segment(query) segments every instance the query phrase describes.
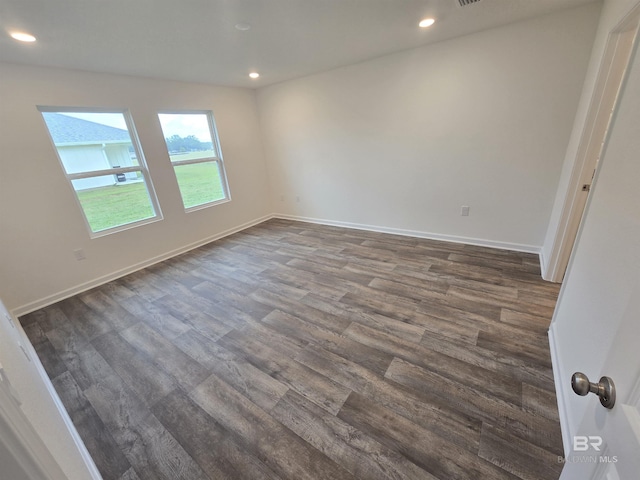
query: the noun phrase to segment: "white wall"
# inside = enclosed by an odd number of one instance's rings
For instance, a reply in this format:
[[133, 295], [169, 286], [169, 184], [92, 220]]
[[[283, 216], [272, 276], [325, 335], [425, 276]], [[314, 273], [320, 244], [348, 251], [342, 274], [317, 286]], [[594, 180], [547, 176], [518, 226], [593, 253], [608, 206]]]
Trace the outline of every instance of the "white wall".
[[[254, 94], [251, 90], [46, 68], [1, 64], [0, 69], [0, 288], [0, 296], [10, 310], [24, 313], [94, 283], [101, 283], [111, 276], [192, 244], [196, 244], [269, 214], [268, 187]], [[72, 192], [66, 181], [37, 105], [130, 108], [162, 209], [164, 220], [91, 240]], [[161, 110], [213, 109], [219, 134], [232, 197], [232, 202], [185, 214], [156, 113]], [[87, 260], [76, 261], [72, 252], [79, 247], [86, 251]]]
[[[593, 41], [601, 4], [597, 2], [583, 7], [380, 58], [363, 63], [259, 89], [258, 103], [268, 163], [274, 212], [282, 214], [427, 233], [537, 251], [543, 241]], [[471, 216], [460, 217], [460, 205], [470, 205]]]

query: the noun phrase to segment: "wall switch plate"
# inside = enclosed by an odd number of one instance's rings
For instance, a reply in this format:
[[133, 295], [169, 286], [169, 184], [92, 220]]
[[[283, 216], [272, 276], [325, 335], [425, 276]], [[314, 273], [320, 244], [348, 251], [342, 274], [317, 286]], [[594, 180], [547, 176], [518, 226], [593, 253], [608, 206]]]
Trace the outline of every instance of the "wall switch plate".
[[470, 208], [469, 206], [462, 206], [461, 209], [461, 216], [469, 216], [469, 212]]
[[75, 258], [79, 261], [86, 259], [86, 257], [85, 253], [83, 249], [77, 249], [73, 251]]

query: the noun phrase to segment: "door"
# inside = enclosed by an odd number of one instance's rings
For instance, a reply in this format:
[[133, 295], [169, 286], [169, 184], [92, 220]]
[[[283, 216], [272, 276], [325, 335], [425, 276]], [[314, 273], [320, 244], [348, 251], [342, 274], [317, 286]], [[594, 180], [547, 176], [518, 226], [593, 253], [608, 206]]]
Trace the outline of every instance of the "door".
[[81, 441], [42, 367], [22, 328], [6, 309], [0, 299], [0, 479], [23, 480], [88, 480], [101, 478], [92, 460]]
[[0, 461], [3, 478], [18, 480], [34, 480], [65, 479], [63, 473], [39, 438], [21, 409], [19, 396], [5, 374], [2, 364], [0, 364]]
[[616, 106], [630, 60], [640, 19], [640, 13], [637, 6], [632, 13], [609, 36], [595, 86], [592, 99], [576, 156], [576, 162], [562, 210], [558, 227], [548, 259], [545, 279], [554, 282], [562, 282], [577, 235], [599, 160], [601, 156], [607, 136], [612, 114]]
[[[636, 47], [631, 55], [628, 76], [622, 88], [620, 101], [612, 120], [593, 191], [590, 197], [560, 296], [550, 331], [550, 336], [565, 449], [564, 465], [561, 480], [637, 480], [640, 476], [640, 58]], [[576, 396], [571, 389], [571, 375], [576, 371], [584, 372], [593, 383], [605, 375], [611, 377], [616, 385], [616, 403], [611, 411], [602, 407], [596, 395]]]
[[[623, 314], [621, 325], [615, 337], [610, 351], [601, 371], [615, 379], [617, 401], [612, 409], [608, 410], [601, 406], [595, 394], [580, 399], [588, 404], [585, 414], [575, 434], [571, 438], [571, 453], [565, 455], [565, 465], [561, 479], [566, 480], [582, 479], [633, 480], [640, 478], [640, 376], [638, 348], [640, 344], [640, 285], [638, 280], [630, 290], [631, 296]], [[597, 382], [599, 376], [589, 380]]]

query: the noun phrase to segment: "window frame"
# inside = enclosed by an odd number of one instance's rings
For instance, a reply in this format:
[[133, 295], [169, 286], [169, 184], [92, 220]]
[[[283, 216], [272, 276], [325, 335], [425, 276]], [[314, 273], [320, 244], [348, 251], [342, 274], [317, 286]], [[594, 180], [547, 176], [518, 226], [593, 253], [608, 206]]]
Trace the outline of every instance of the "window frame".
[[[173, 171], [183, 205], [184, 211], [188, 213], [226, 203], [231, 201], [231, 193], [229, 188], [227, 175], [222, 153], [219, 137], [212, 110], [163, 110], [157, 112], [156, 117], [159, 123], [165, 149], [169, 158], [169, 162], [173, 168]], [[168, 146], [165, 139], [165, 133], [162, 127], [162, 123], [160, 119], [160, 115], [188, 115], [191, 114], [204, 114], [207, 119], [212, 144], [216, 156], [185, 160], [172, 161]], [[199, 164], [197, 163], [215, 163], [217, 166], [224, 195], [224, 198], [189, 207], [185, 207], [185, 201], [177, 179], [175, 167], [185, 165]]]
[[[163, 220], [163, 216], [151, 178], [133, 120], [129, 109], [123, 108], [88, 107], [36, 106], [39, 112], [63, 173], [73, 194], [90, 237], [93, 239]], [[75, 173], [68, 173], [43, 113], [103, 113], [122, 114], [125, 122], [138, 165]], [[147, 193], [155, 216], [97, 231], [93, 231], [74, 185], [72, 181], [109, 175], [126, 174], [124, 173], [140, 172], [143, 178]]]

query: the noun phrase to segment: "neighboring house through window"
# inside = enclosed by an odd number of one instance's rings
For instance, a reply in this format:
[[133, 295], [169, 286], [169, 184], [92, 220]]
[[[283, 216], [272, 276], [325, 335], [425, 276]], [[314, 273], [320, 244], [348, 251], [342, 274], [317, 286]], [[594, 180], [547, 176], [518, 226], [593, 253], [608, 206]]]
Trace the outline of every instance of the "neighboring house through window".
[[84, 109], [64, 109], [39, 107], [65, 173], [77, 197], [92, 236], [98, 236], [152, 221], [160, 217], [160, 212], [131, 120], [126, 111], [100, 111]]

